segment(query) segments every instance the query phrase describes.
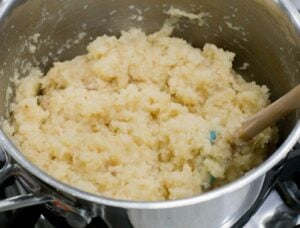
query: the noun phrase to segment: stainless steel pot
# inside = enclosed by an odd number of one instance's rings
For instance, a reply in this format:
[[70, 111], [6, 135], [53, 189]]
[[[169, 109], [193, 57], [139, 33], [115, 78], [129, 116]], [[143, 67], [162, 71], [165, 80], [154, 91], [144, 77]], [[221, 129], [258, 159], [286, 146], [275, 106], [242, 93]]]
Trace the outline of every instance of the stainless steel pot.
[[[7, 113], [7, 90], [16, 69], [22, 69], [21, 74], [26, 74], [25, 61], [37, 65], [46, 71], [54, 60], [66, 60], [84, 52], [84, 48], [91, 38], [104, 34], [119, 34], [120, 30], [135, 26], [141, 27], [147, 32], [153, 32], [161, 27], [166, 17], [163, 10], [173, 7], [193, 12], [206, 11], [213, 16], [207, 19], [207, 26], [201, 27], [187, 20], [182, 20], [174, 35], [186, 39], [194, 45], [200, 47], [208, 41], [236, 53], [235, 69], [250, 80], [255, 80], [260, 84], [266, 84], [271, 90], [273, 99], [282, 95], [300, 82], [300, 17], [288, 0], [201, 0], [153, 0], [149, 1], [133, 0], [79, 0], [75, 1], [57, 0], [0, 0], [0, 114], [3, 118]], [[0, 172], [0, 183], [13, 174], [21, 184], [24, 194], [0, 201], [0, 212], [36, 204], [43, 204], [67, 218], [74, 227], [82, 226], [98, 215], [112, 227], [229, 227], [239, 219], [251, 206], [257, 198], [265, 181], [266, 173], [286, 157], [300, 135], [299, 112], [295, 112], [280, 123], [281, 142], [276, 151], [271, 151], [270, 157], [261, 165], [236, 181], [225, 186], [198, 196], [177, 200], [161, 202], [139, 202], [115, 200], [87, 193], [63, 184], [49, 176], [28, 161], [24, 157], [1, 130], [0, 133], [1, 152], [5, 154], [6, 163]], [[41, 34], [34, 55], [27, 49], [28, 42], [34, 42], [31, 36], [35, 33]], [[87, 35], [78, 43], [74, 37], [84, 31]], [[251, 66], [244, 71], [241, 67], [246, 61]], [[61, 51], [57, 52], [65, 44], [71, 44]], [[135, 15], [142, 16], [143, 20], [137, 20]]]

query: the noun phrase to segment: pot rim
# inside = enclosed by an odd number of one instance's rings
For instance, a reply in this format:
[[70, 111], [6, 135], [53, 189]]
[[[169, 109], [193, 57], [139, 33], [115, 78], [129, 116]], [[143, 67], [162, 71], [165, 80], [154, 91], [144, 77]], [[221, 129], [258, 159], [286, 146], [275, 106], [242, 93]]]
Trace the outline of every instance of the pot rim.
[[[63, 183], [57, 180], [46, 173], [29, 161], [25, 157], [14, 145], [0, 128], [0, 145], [2, 145], [11, 157], [22, 167], [41, 181], [55, 188], [59, 192], [67, 194], [77, 198], [98, 204], [131, 209], [158, 209], [179, 207], [191, 205], [214, 199], [223, 195], [234, 191], [248, 184], [263, 175], [285, 157], [300, 138], [300, 121], [299, 119], [295, 126], [289, 135], [276, 151], [265, 161], [257, 167], [253, 169], [235, 181], [213, 190], [200, 194], [200, 195], [182, 199], [163, 201], [138, 201], [120, 200], [89, 193]], [[287, 0], [279, 0], [278, 3], [283, 10], [288, 16], [296, 28], [300, 33], [300, 17], [297, 11], [292, 4]]]

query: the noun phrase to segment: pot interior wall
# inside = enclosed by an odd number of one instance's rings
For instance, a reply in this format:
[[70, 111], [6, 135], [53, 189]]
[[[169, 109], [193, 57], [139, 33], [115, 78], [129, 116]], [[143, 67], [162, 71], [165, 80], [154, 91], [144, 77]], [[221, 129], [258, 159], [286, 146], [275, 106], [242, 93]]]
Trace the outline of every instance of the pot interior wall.
[[[52, 65], [53, 61], [68, 60], [79, 54], [84, 54], [86, 45], [95, 37], [103, 34], [114, 35], [119, 35], [121, 30], [126, 30], [131, 27], [141, 27], [145, 32], [150, 33], [159, 30], [166, 18], [164, 11], [168, 10], [171, 6], [190, 12], [209, 12], [212, 16], [206, 19], [206, 26], [200, 27], [189, 20], [181, 19], [174, 36], [185, 38], [196, 47], [202, 47], [204, 43], [208, 42], [236, 53], [234, 69], [245, 77], [249, 81], [255, 80], [259, 84], [265, 84], [270, 88], [273, 101], [299, 83], [300, 79], [299, 73], [300, 65], [300, 34], [281, 10], [275, 1], [231, 0], [222, 1], [212, 0], [195, 1], [191, 0], [153, 0], [149, 1], [133, 0], [79, 0], [75, 1], [55, 0], [12, 0], [0, 2], [0, 108], [0, 115], [5, 116], [7, 112], [6, 90], [16, 71], [20, 72], [22, 76], [26, 75], [26, 63], [30, 63], [41, 68], [45, 73]], [[299, 118], [299, 113], [295, 112], [280, 123], [281, 139], [286, 137]], [[35, 44], [32, 36], [36, 33], [40, 34], [39, 41]], [[29, 47], [30, 43], [35, 45], [37, 49], [32, 55]], [[243, 63], [250, 64], [249, 68], [242, 70]], [[78, 37], [82, 39], [77, 43]]]

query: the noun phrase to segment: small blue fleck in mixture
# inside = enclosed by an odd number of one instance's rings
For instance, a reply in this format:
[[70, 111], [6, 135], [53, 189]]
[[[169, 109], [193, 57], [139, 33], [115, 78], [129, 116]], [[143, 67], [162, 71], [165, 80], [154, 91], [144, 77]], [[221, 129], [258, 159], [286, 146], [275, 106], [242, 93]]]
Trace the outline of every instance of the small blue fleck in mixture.
[[210, 131], [210, 143], [213, 145], [214, 144], [217, 137], [217, 135], [215, 131]]

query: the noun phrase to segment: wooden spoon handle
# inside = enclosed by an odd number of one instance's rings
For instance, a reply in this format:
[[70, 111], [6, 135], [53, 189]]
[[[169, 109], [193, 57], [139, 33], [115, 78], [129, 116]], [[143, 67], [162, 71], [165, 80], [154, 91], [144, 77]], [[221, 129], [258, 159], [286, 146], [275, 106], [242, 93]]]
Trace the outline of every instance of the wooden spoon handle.
[[240, 140], [244, 141], [248, 141], [257, 135], [266, 128], [280, 119], [292, 111], [300, 107], [300, 85], [298, 85], [289, 92], [268, 106], [260, 111], [252, 117], [243, 123], [239, 130], [239, 134], [238, 136]]

